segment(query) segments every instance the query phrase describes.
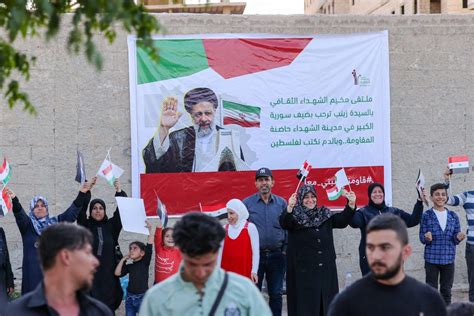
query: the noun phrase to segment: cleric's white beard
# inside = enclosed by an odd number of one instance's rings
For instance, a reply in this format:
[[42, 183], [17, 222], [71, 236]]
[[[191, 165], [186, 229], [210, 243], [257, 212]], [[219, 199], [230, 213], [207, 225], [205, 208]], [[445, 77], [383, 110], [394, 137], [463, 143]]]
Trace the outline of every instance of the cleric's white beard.
[[214, 131], [216, 127], [214, 122], [212, 122], [210, 126], [207, 128], [203, 128], [197, 124], [194, 124], [194, 128], [196, 132], [197, 137], [199, 138], [204, 137], [209, 135]]

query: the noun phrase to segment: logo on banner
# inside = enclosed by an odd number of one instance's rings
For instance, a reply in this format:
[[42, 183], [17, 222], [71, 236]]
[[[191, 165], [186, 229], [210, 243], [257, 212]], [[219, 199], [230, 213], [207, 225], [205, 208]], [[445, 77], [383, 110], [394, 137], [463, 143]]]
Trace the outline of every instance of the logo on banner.
[[370, 80], [369, 78], [357, 73], [356, 69], [353, 69], [352, 73], [354, 84], [354, 85], [363, 86], [369, 86], [370, 84]]

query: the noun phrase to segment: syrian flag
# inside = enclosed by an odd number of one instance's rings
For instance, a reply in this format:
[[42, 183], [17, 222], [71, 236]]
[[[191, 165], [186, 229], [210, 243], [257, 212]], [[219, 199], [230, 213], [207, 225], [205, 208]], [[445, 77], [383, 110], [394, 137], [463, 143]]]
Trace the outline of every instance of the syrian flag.
[[227, 211], [226, 204], [205, 205], [204, 205], [200, 204], [200, 208], [201, 212], [212, 217], [218, 218], [219, 219], [223, 219], [227, 218]]
[[344, 169], [343, 168], [336, 172], [335, 177], [335, 184], [338, 189], [341, 190], [345, 187], [343, 186], [349, 185], [350, 183], [348, 179]]
[[11, 169], [10, 165], [6, 159], [5, 157], [3, 163], [0, 167], [0, 182], [4, 185], [2, 186], [6, 186], [9, 181], [11, 177]]
[[334, 201], [332, 200], [337, 200], [342, 194], [343, 191], [342, 188], [338, 188], [337, 186], [333, 186], [331, 189], [327, 189], [326, 192], [329, 200]]
[[76, 170], [76, 174], [75, 181], [81, 184], [82, 186], [86, 180], [85, 168], [83, 155], [82, 154], [78, 149], [77, 151], [77, 157]]
[[160, 199], [157, 196], [157, 214], [161, 221], [163, 228], [166, 228], [168, 221], [168, 215], [166, 210], [166, 206], [162, 203]]
[[0, 206], [0, 216], [5, 216], [8, 212], [12, 210], [12, 203], [10, 198], [7, 193], [5, 189], [3, 189], [1, 193]]
[[310, 170], [311, 170], [312, 166], [305, 160], [302, 166], [298, 171], [296, 177], [301, 180], [305, 180], [308, 175]]
[[97, 175], [98, 175], [106, 179], [107, 182], [112, 186], [113, 186], [114, 180], [118, 178], [123, 174], [124, 170], [117, 166], [107, 159], [104, 159], [104, 160], [98, 171]]
[[448, 157], [448, 166], [450, 170], [452, 170], [453, 175], [454, 174], [461, 173], [468, 173], [469, 171], [469, 162], [468, 157], [467, 155], [463, 155], [461, 156], [454, 156]]
[[245, 105], [233, 102], [223, 100], [222, 106], [223, 108], [223, 124], [226, 125], [233, 124], [238, 125], [244, 127], [260, 127], [260, 116], [261, 108], [255, 106]]
[[[416, 187], [418, 195], [419, 198], [424, 200], [422, 197], [423, 193], [423, 189], [425, 188], [425, 178], [420, 168], [419, 170], [416, 182]], [[426, 200], [424, 202], [426, 206], [429, 206], [427, 201]]]

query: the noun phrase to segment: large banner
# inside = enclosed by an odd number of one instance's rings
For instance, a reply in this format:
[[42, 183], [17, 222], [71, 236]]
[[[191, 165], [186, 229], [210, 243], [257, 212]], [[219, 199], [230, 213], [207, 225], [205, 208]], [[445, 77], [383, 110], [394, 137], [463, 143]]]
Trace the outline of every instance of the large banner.
[[348, 35], [287, 36], [244, 34], [198, 35], [155, 38], [154, 44], [159, 50], [159, 61], [150, 57], [149, 50], [140, 46], [135, 37], [128, 37], [130, 78], [133, 196], [144, 198], [147, 213], [156, 215], [157, 197], [165, 204], [169, 214], [178, 214], [203, 208], [222, 205], [231, 198], [243, 198], [255, 192], [255, 171], [263, 167], [271, 168], [275, 181], [273, 192], [287, 199], [297, 186], [296, 172], [306, 159], [313, 167], [307, 180], [317, 186], [318, 204], [337, 209], [344, 206], [345, 198], [329, 200], [326, 192], [334, 187], [334, 174], [343, 167], [351, 184], [345, 188], [355, 191], [359, 207], [367, 203], [367, 186], [374, 182], [385, 183], [387, 204], [391, 204], [391, 171], [388, 32], [383, 32]]

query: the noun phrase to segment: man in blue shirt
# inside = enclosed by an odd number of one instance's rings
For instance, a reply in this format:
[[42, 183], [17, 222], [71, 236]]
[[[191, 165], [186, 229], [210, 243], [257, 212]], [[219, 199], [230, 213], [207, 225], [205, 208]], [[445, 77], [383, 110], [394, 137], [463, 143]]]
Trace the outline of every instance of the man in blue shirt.
[[267, 283], [270, 307], [274, 316], [280, 316], [282, 312], [282, 290], [283, 280], [286, 268], [286, 257], [284, 251], [286, 244], [286, 232], [280, 227], [279, 218], [282, 212], [287, 207], [287, 203], [282, 197], [272, 194], [271, 191], [275, 183], [270, 169], [266, 168], [259, 168], [256, 173], [256, 179], [255, 184], [258, 192], [244, 199], [243, 202], [246, 206], [249, 212], [249, 221], [255, 224], [259, 233], [260, 247], [260, 260], [258, 272], [258, 282], [257, 286], [261, 290], [264, 277]]

